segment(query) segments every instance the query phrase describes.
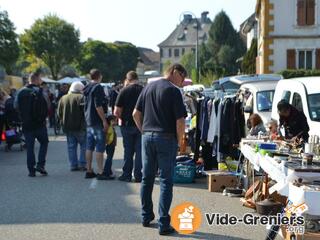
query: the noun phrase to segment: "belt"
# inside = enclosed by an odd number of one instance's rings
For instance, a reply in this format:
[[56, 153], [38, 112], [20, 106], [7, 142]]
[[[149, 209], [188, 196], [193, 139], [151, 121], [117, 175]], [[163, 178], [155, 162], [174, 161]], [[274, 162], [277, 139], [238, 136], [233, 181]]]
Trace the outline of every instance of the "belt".
[[176, 135], [172, 133], [155, 132], [154, 132], [143, 132], [143, 135], [151, 136], [155, 136], [168, 137], [176, 137]]

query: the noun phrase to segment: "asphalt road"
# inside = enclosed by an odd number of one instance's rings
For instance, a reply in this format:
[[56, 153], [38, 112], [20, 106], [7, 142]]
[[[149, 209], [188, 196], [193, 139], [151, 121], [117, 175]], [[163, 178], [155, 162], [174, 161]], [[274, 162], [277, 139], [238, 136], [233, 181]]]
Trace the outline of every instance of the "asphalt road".
[[[67, 158], [66, 141], [64, 137], [50, 137], [47, 161], [47, 169], [50, 176], [31, 178], [27, 176], [26, 161], [26, 152], [21, 152], [14, 146], [12, 152], [5, 153], [3, 144], [0, 149], [0, 240], [78, 240], [133, 239], [137, 240], [160, 239], [228, 239], [232, 240], [249, 239], [259, 240], [265, 238], [266, 230], [264, 226], [245, 226], [241, 224], [232, 227], [210, 226], [204, 221], [198, 232], [190, 235], [182, 235], [176, 234], [170, 237], [159, 237], [156, 222], [149, 228], [143, 228], [140, 223], [140, 206], [139, 193], [140, 183], [125, 183], [117, 180], [111, 181], [100, 181], [84, 179], [84, 172], [70, 172]], [[202, 213], [207, 212], [230, 213], [239, 217], [252, 210], [240, 206], [239, 198], [228, 198], [219, 193], [208, 193], [205, 180], [199, 180], [194, 184], [176, 185], [174, 189], [174, 198], [172, 206], [187, 201], [193, 202], [201, 209]], [[123, 150], [120, 137], [115, 155], [113, 167], [117, 175], [121, 174]], [[159, 192], [159, 187], [157, 182], [156, 184], [153, 197], [155, 206], [157, 207]]]

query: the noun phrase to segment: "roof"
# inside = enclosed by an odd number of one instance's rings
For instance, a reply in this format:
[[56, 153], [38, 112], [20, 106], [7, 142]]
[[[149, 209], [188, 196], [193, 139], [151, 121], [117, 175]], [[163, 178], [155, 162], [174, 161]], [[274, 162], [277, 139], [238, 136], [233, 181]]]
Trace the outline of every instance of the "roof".
[[[201, 42], [206, 42], [209, 37], [208, 34], [210, 28], [212, 23], [210, 19], [209, 18], [204, 22], [199, 19], [191, 18], [193, 19], [187, 20], [189, 21], [183, 20], [168, 37], [167, 39], [162, 42], [158, 45], [159, 47], [180, 46], [192, 46], [196, 45], [197, 36], [196, 34], [197, 30], [196, 28], [197, 24], [197, 20], [200, 24], [199, 33], [199, 44], [203, 43]], [[187, 33], [185, 35], [184, 31], [185, 27], [187, 29]]]
[[159, 52], [156, 52], [151, 49], [146, 48], [138, 47], [139, 55], [142, 63], [147, 66], [160, 65], [160, 56]]
[[300, 82], [306, 87], [308, 95], [309, 94], [315, 94], [320, 93], [320, 78], [319, 76], [317, 77], [304, 77], [300, 78], [286, 79], [281, 80], [284, 81], [298, 81]]
[[250, 17], [245, 20], [240, 26], [240, 33], [242, 34], [246, 34], [251, 31], [251, 30], [257, 22], [256, 18], [255, 17], [255, 13], [253, 13]]
[[230, 81], [235, 83], [238, 84], [243, 84], [249, 82], [253, 82], [258, 81], [256, 82], [263, 81], [278, 81], [283, 78], [281, 75], [275, 74], [258, 74], [254, 75], [238, 75], [230, 77]]
[[247, 83], [242, 84], [240, 88], [247, 88], [252, 89], [256, 92], [266, 91], [275, 90], [276, 86], [278, 82], [276, 81], [259, 81], [261, 82], [255, 81], [257, 82]]

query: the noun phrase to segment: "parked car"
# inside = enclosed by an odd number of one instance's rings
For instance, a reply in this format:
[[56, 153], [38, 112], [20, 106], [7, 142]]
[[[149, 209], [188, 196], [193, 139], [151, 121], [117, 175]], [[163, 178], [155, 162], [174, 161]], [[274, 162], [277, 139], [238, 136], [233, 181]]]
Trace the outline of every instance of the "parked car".
[[303, 77], [305, 78], [285, 79], [278, 82], [275, 93], [272, 109], [272, 119], [279, 120], [279, 116], [277, 110], [277, 105], [280, 100], [284, 99], [286, 100], [300, 111], [303, 111], [306, 117], [310, 128], [309, 135], [316, 135], [320, 136], [320, 77]]
[[245, 83], [240, 86], [239, 93], [244, 99], [244, 104], [245, 120], [247, 121], [252, 113], [256, 113], [260, 115], [265, 125], [271, 118], [272, 106], [274, 95], [275, 89], [277, 85], [278, 81], [273, 80], [269, 81], [263, 80], [265, 81], [252, 81]]
[[258, 74], [254, 75], [239, 75], [222, 78], [214, 82], [213, 81], [212, 88], [215, 90], [219, 90], [231, 92], [235, 92], [239, 89], [242, 84], [251, 82], [264, 81], [278, 81], [284, 78], [280, 75], [276, 74]]

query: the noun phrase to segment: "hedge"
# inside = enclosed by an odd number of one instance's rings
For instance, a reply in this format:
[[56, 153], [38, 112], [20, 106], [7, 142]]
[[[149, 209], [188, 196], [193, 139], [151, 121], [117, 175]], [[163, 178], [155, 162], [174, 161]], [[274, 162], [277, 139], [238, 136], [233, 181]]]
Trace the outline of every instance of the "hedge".
[[286, 79], [301, 77], [316, 76], [320, 76], [320, 70], [315, 70], [317, 69], [310, 70], [299, 69], [295, 70], [284, 70], [278, 73], [280, 74]]

